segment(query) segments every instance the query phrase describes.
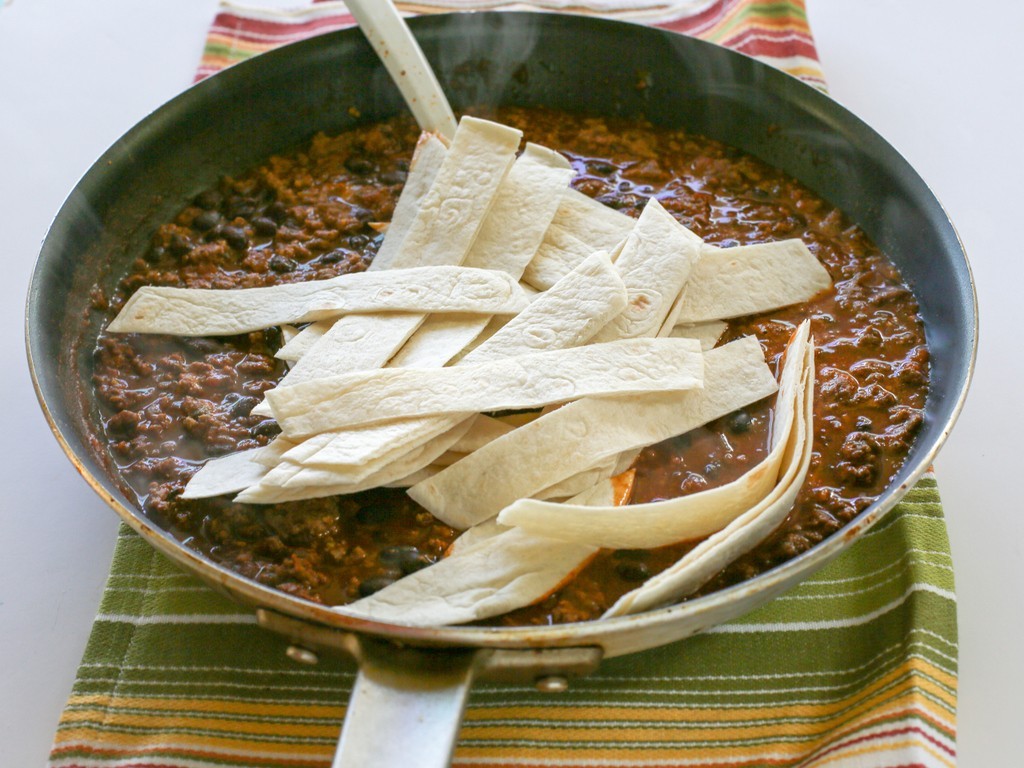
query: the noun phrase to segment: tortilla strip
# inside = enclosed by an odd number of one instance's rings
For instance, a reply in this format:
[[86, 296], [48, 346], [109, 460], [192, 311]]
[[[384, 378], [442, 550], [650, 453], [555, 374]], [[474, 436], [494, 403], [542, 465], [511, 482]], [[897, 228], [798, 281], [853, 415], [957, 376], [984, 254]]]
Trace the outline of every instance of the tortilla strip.
[[722, 249], [705, 245], [688, 283], [681, 296], [681, 307], [675, 323], [691, 323], [726, 319], [757, 313], [805, 301], [833, 285], [829, 274], [799, 238], [781, 241]]
[[[510, 357], [537, 349], [560, 349], [578, 346], [589, 340], [594, 333], [626, 305], [626, 293], [622, 280], [606, 254], [599, 253], [593, 255], [548, 291], [540, 295], [524, 310], [467, 357], [471, 363]], [[331, 434], [346, 435], [343, 441], [318, 435], [308, 439], [285, 456], [297, 462], [321, 465], [359, 466], [392, 454], [398, 446], [410, 447], [452, 428], [456, 422], [454, 416], [411, 420], [385, 425], [355, 428]], [[394, 428], [401, 423], [405, 433]], [[473, 413], [467, 412], [462, 416], [467, 419]]]
[[523, 282], [541, 291], [547, 290], [596, 250], [608, 250], [594, 247], [559, 226], [552, 223], [534, 257], [523, 272]]
[[447, 368], [385, 369], [327, 378], [272, 390], [266, 394], [272, 410], [285, 435], [294, 439], [348, 426], [374, 423], [392, 419], [452, 413], [480, 412], [537, 407], [582, 397], [670, 390], [679, 391], [701, 387], [703, 362], [698, 343], [688, 339], [629, 339], [602, 344], [534, 353]]
[[592, 254], [548, 291], [535, 298], [527, 308], [512, 318], [490, 338], [462, 360], [460, 364], [471, 364], [511, 357], [533, 351], [574, 348], [592, 341], [595, 334], [613, 318], [623, 311], [627, 302], [627, 292], [624, 282], [606, 253], [599, 251]]
[[381, 265], [393, 269], [405, 269], [412, 258], [420, 266], [451, 264], [456, 253], [455, 263], [461, 263], [469, 252], [495, 199], [500, 185], [513, 162], [522, 136], [521, 131], [496, 123], [467, 116], [461, 119], [456, 133], [432, 184], [419, 202], [415, 216], [392, 261]]
[[191, 477], [180, 497], [188, 499], [212, 497], [241, 491], [260, 480], [267, 472], [264, 462], [279, 462], [281, 455], [294, 443], [280, 438], [263, 447], [234, 453], [208, 460], [198, 472]]
[[593, 337], [594, 343], [618, 339], [657, 335], [676, 298], [686, 283], [694, 264], [699, 259], [702, 240], [674, 219], [655, 198], [650, 198], [614, 263], [625, 283], [629, 299], [626, 309]]
[[300, 359], [310, 347], [332, 327], [336, 319], [332, 318], [325, 320], [317, 321], [307, 325], [290, 338], [286, 339], [286, 343], [274, 354], [276, 358], [289, 362], [294, 362]]
[[514, 530], [487, 537], [397, 581], [372, 595], [350, 604], [333, 608], [337, 612], [378, 621], [413, 626], [460, 624], [497, 615], [536, 602], [560, 587], [584, 567], [597, 552], [595, 548], [542, 538]]
[[569, 187], [565, 192], [552, 221], [553, 225], [576, 236], [588, 244], [594, 250], [613, 250], [630, 232], [634, 227], [635, 219], [602, 203], [575, 189]]
[[[431, 265], [458, 265], [464, 261], [495, 197], [500, 184], [512, 162], [521, 137], [519, 130], [470, 117], [464, 117], [432, 185], [424, 196], [406, 235], [390, 262], [388, 271]], [[375, 315], [360, 322], [358, 318], [346, 317], [339, 320], [302, 356], [280, 383], [278, 389], [314, 378], [384, 366], [424, 321], [423, 314], [396, 316]]]
[[419, 368], [440, 367], [445, 365], [478, 336], [491, 321], [492, 316], [486, 314], [470, 316], [443, 312], [430, 314], [386, 365], [391, 368]]
[[456, 312], [510, 314], [518, 313], [527, 302], [516, 281], [507, 275], [489, 270], [449, 266], [410, 268], [390, 274], [368, 272], [344, 274], [327, 280], [283, 284], [274, 286], [225, 290], [144, 286], [134, 293], [107, 329], [113, 332], [160, 333], [187, 336], [235, 335], [289, 323], [304, 323], [344, 314], [387, 312]]
[[[495, 200], [465, 261], [464, 266], [498, 270], [519, 281], [525, 267], [535, 253], [562, 197], [574, 170], [558, 152], [528, 142], [523, 152], [516, 160], [498, 190]], [[445, 364], [472, 342], [487, 326], [491, 318], [486, 316], [466, 318], [433, 315], [425, 322], [388, 364], [393, 367], [414, 367]]]
[[452, 446], [451, 451], [468, 454], [497, 438], [512, 431], [513, 427], [486, 414], [479, 414], [473, 420], [469, 430], [457, 443]]
[[586, 398], [563, 406], [495, 440], [427, 480], [409, 488], [409, 496], [450, 526], [463, 529], [492, 517], [517, 499], [528, 497], [621, 452], [646, 446], [685, 432], [774, 393], [778, 387], [756, 338], [745, 337], [705, 354], [705, 389], [682, 393], [660, 393], [641, 396]]
[[395, 257], [416, 216], [424, 198], [435, 180], [447, 154], [446, 141], [436, 134], [423, 132], [419, 139], [412, 158], [406, 180], [387, 228], [384, 240], [366, 271], [373, 271], [390, 268]]
[[[401, 579], [368, 597], [333, 610], [384, 621], [409, 625], [438, 625], [462, 623], [489, 617], [538, 602], [570, 580], [593, 558], [598, 549], [529, 535], [517, 530], [506, 530], [492, 521], [468, 530], [452, 544], [446, 557], [434, 564]], [[597, 504], [623, 503], [628, 497], [633, 477], [629, 476], [616, 483], [609, 482], [602, 488], [588, 490], [587, 498]]]
[[463, 421], [447, 432], [411, 450], [405, 455], [391, 461], [358, 481], [350, 482], [329, 469], [310, 468], [282, 462], [268, 472], [254, 485], [248, 487], [235, 497], [235, 501], [247, 503], [276, 503], [328, 496], [357, 493], [368, 489], [387, 485], [408, 476], [417, 469], [431, 464], [436, 457], [442, 454], [467, 431], [469, 424]]
[[715, 347], [728, 325], [725, 321], [709, 321], [704, 323], [692, 324], [677, 324], [668, 329], [668, 336], [674, 338], [690, 338], [698, 340], [704, 352]]
[[604, 205], [582, 193], [570, 188], [566, 191], [540, 246], [524, 272], [524, 281], [540, 290], [546, 290], [597, 249], [613, 252], [634, 226], [634, 219]]
[[723, 568], [767, 537], [788, 515], [803, 484], [811, 461], [813, 438], [814, 341], [806, 340], [803, 345], [791, 343], [788, 353], [803, 358], [803, 362], [795, 420], [783, 461], [784, 470], [779, 482], [765, 499], [699, 544], [675, 564], [618, 600], [603, 616], [608, 617], [637, 613], [680, 599], [696, 590]]
[[774, 416], [770, 450], [764, 460], [739, 478], [723, 486], [673, 499], [629, 506], [627, 510], [612, 506], [601, 507], [563, 504], [521, 498], [497, 515], [501, 524], [522, 529], [535, 534], [609, 549], [650, 549], [679, 542], [704, 538], [720, 530], [741, 514], [765, 498], [777, 484], [783, 468], [783, 460], [804, 394], [802, 390], [808, 326], [805, 322], [795, 334], [781, 374]]

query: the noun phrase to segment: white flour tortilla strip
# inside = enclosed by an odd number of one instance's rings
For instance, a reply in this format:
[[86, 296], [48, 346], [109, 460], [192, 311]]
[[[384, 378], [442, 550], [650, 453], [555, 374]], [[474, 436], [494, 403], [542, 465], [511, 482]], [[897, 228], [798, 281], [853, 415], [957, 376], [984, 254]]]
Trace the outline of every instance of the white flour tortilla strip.
[[595, 548], [532, 536], [519, 531], [509, 531], [488, 537], [456, 551], [434, 564], [409, 575], [368, 597], [333, 609], [339, 613], [385, 622], [410, 626], [420, 626], [460, 624], [501, 614], [537, 601], [559, 588], [583, 568], [597, 552]]
[[367, 271], [373, 271], [390, 268], [397, 253], [416, 216], [424, 198], [435, 180], [447, 154], [447, 142], [436, 134], [424, 132], [420, 137], [411, 160], [406, 181], [387, 228], [385, 238]]
[[[528, 262], [532, 259], [574, 172], [566, 159], [556, 152], [529, 142], [500, 185], [494, 201], [464, 262], [465, 266], [497, 270], [519, 281]], [[466, 318], [433, 315], [425, 322], [388, 364], [393, 367], [421, 367], [446, 364], [473, 341], [486, 327], [491, 320], [488, 316]]]
[[722, 529], [738, 516], [764, 499], [776, 487], [783, 469], [783, 461], [803, 397], [804, 373], [808, 327], [805, 322], [794, 337], [781, 374], [774, 415], [770, 450], [762, 462], [735, 480], [723, 486], [669, 500], [633, 505], [623, 508], [608, 506], [602, 507], [562, 504], [531, 499], [520, 499], [502, 511], [497, 518], [502, 525], [521, 528], [534, 534], [612, 549], [647, 549], [704, 538]]
[[332, 327], [337, 318], [332, 318], [311, 323], [300, 330], [288, 339], [284, 345], [274, 354], [276, 358], [289, 362], [296, 362], [303, 356], [307, 350]]
[[[606, 254], [599, 253], [593, 255], [548, 291], [541, 294], [524, 310], [462, 361], [481, 362], [513, 356], [540, 349], [562, 349], [582, 345], [626, 305], [626, 292], [622, 280]], [[355, 428], [335, 433], [345, 437], [337, 440], [319, 435], [310, 438], [286, 456], [300, 463], [356, 467], [392, 455], [401, 445], [408, 449], [451, 428], [460, 420], [473, 414], [467, 411], [459, 416], [409, 420], [392, 424]], [[521, 418], [531, 419], [536, 416], [528, 415]]]
[[527, 354], [474, 364], [466, 363], [448, 368], [412, 369], [385, 369], [317, 380], [269, 391], [266, 398], [284, 434], [293, 439], [344, 427], [396, 419], [452, 413], [483, 412], [537, 407], [583, 397], [670, 390], [679, 391], [701, 387], [704, 362], [697, 342], [687, 339], [629, 339], [602, 344]]
[[628, 306], [593, 337], [592, 343], [628, 338], [657, 335], [676, 299], [689, 277], [694, 264], [699, 260], [702, 242], [699, 237], [680, 224], [655, 198], [650, 198], [614, 263], [627, 287]]
[[[424, 266], [459, 265], [464, 261], [493, 202], [500, 184], [512, 162], [521, 137], [520, 131], [486, 121], [464, 117], [432, 185], [421, 201], [408, 232], [390, 262], [388, 271]], [[321, 376], [328, 376], [347, 371], [383, 367], [424, 321], [423, 315], [410, 314], [396, 317], [375, 315], [360, 323], [353, 317], [342, 318], [307, 351], [279, 384], [279, 388]]]
[[508, 531], [511, 529], [497, 523], [496, 519], [492, 518], [468, 529], [455, 539], [448, 548], [445, 554], [446, 557], [455, 554], [461, 554], [470, 547]]
[[614, 251], [634, 227], [635, 219], [612, 209], [571, 188], [566, 191], [540, 246], [524, 273], [524, 281], [540, 290], [546, 290], [596, 250]]
[[343, 474], [317, 468], [304, 467], [288, 463], [280, 463], [263, 476], [257, 484], [248, 487], [234, 498], [239, 502], [266, 504], [354, 493], [390, 484], [408, 476], [419, 468], [430, 465], [436, 457], [444, 453], [468, 428], [469, 424], [465, 422], [422, 445], [415, 447], [405, 455], [388, 462], [358, 481], [348, 481]]
[[203, 466], [189, 481], [182, 494], [182, 498], [204, 498], [238, 492], [260, 481], [267, 471], [266, 463], [276, 463], [292, 443], [285, 439], [277, 439], [265, 447], [239, 452], [208, 460]]
[[620, 599], [605, 613], [604, 617], [625, 615], [651, 609], [682, 598], [696, 590], [715, 574], [767, 537], [788, 515], [803, 484], [811, 461], [813, 442], [814, 342], [807, 340], [803, 347], [791, 344], [789, 351], [803, 357], [801, 384], [794, 424], [783, 461], [783, 473], [777, 485], [765, 499], [696, 546], [679, 561]]
[[417, 368], [440, 367], [449, 363], [456, 355], [473, 341], [489, 324], [491, 316], [485, 315], [469, 316], [444, 312], [431, 314], [388, 363], [387, 367], [398, 368]]
[[579, 191], [570, 188], [565, 191], [551, 224], [575, 235], [595, 249], [613, 250], [616, 245], [629, 234], [636, 222], [633, 218], [607, 206]]
[[608, 250], [594, 247], [567, 231], [553, 224], [549, 228], [534, 257], [524, 271], [522, 281], [540, 291], [547, 291], [560, 279], [573, 270], [581, 262], [596, 250]]
[[456, 254], [455, 263], [461, 263], [469, 252], [497, 196], [498, 189], [514, 160], [522, 135], [518, 130], [492, 122], [467, 116], [461, 119], [456, 133], [431, 186], [418, 202], [416, 214], [390, 263], [383, 264], [378, 268], [403, 269], [414, 265], [421, 266], [453, 264], [452, 253]]
[[[403, 578], [373, 595], [349, 605], [335, 608], [338, 612], [367, 616], [376, 620], [417, 626], [457, 624], [494, 616], [539, 601], [569, 581], [591, 560], [598, 549], [507, 530], [492, 522], [486, 522], [467, 531], [452, 544], [446, 557], [434, 564]], [[596, 503], [624, 503], [631, 489], [632, 474], [589, 491], [586, 497]]]
[[473, 420], [468, 431], [451, 447], [451, 451], [468, 454], [511, 431], [514, 427], [485, 414], [478, 414]]
[[599, 251], [592, 254], [549, 290], [537, 296], [527, 308], [512, 318], [489, 339], [463, 358], [460, 364], [470, 364], [519, 355], [526, 352], [577, 347], [593, 340], [594, 335], [625, 308], [627, 301], [626, 286], [606, 252]]
[[586, 398], [563, 406], [495, 440], [430, 479], [411, 487], [408, 495], [446, 523], [461, 530], [494, 516], [517, 499], [528, 497], [621, 452], [646, 446], [685, 432], [774, 393], [778, 384], [765, 362], [759, 342], [754, 337], [746, 337], [706, 353], [704, 389], [681, 393], [660, 393], [641, 396]]
[[345, 274], [327, 280], [285, 284], [275, 286], [226, 290], [143, 286], [131, 297], [107, 329], [113, 332], [158, 333], [191, 336], [235, 335], [289, 323], [305, 323], [339, 315], [387, 312], [454, 312], [512, 314], [519, 312], [528, 303], [514, 278], [489, 270], [449, 266], [410, 268], [390, 274], [368, 272]]
[[672, 327], [667, 335], [674, 338], [689, 338], [696, 339], [700, 344], [702, 350], [706, 351], [715, 347], [729, 325], [724, 321], [709, 321], [704, 323], [690, 324], [677, 324]]
[[681, 307], [675, 323], [690, 323], [727, 319], [770, 310], [808, 300], [832, 285], [829, 274], [803, 242], [796, 239], [722, 249], [704, 245], [702, 253], [681, 296]]

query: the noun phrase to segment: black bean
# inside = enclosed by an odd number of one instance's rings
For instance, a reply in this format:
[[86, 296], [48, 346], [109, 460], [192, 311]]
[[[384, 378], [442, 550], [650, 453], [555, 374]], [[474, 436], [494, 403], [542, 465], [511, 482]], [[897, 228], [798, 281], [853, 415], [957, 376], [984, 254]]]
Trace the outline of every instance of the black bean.
[[397, 579], [387, 576], [375, 576], [364, 580], [360, 584], [358, 589], [360, 597], [367, 597], [377, 592], [394, 583]]
[[354, 234], [347, 237], [348, 246], [350, 249], [358, 251], [366, 248], [370, 242], [370, 238], [364, 234]]
[[298, 268], [298, 264], [295, 260], [282, 256], [276, 253], [269, 261], [268, 265], [271, 270], [277, 273], [285, 273], [292, 272]]
[[352, 173], [360, 175], [368, 175], [376, 170], [375, 164], [365, 158], [357, 156], [351, 156], [345, 162], [345, 167]]
[[236, 393], [229, 393], [221, 403], [227, 407], [228, 412], [231, 416], [240, 417], [248, 416], [252, 410], [259, 402], [257, 398], [249, 396], [243, 396]]
[[412, 573], [430, 564], [429, 559], [419, 551], [417, 547], [410, 545], [396, 545], [383, 548], [379, 556], [379, 560], [382, 565], [397, 567], [404, 574]]
[[589, 167], [596, 173], [603, 175], [609, 175], [615, 172], [618, 168], [610, 163], [604, 162], [596, 162]]
[[156, 245], [154, 245], [145, 253], [144, 258], [147, 262], [153, 263], [157, 262], [165, 255], [166, 251], [164, 247]]
[[197, 231], [205, 232], [217, 226], [221, 219], [219, 213], [214, 210], [205, 210], [193, 219], [192, 225]]
[[206, 210], [214, 210], [218, 208], [223, 201], [223, 196], [217, 189], [209, 189], [202, 192], [195, 197], [193, 202], [197, 206]]
[[280, 433], [280, 429], [277, 423], [274, 419], [267, 419], [260, 422], [251, 428], [250, 432], [253, 437], [273, 437]]
[[750, 429], [752, 422], [750, 415], [745, 411], [740, 410], [736, 412], [729, 417], [728, 424], [729, 428], [733, 433], [738, 434], [746, 432]]
[[280, 201], [274, 201], [267, 206], [263, 212], [265, 216], [273, 220], [278, 224], [282, 224], [287, 218], [288, 211], [286, 206]]
[[616, 564], [615, 569], [618, 576], [625, 581], [634, 582], [642, 582], [650, 578], [650, 572], [646, 564], [642, 562], [623, 561]]
[[244, 230], [238, 227], [230, 226], [225, 226], [221, 228], [220, 236], [226, 241], [228, 245], [237, 250], [244, 250], [248, 245], [249, 240]]
[[325, 264], [331, 264], [341, 262], [346, 260], [349, 258], [350, 252], [343, 248], [338, 248], [323, 254], [317, 258], [319, 262]]
[[177, 256], [181, 256], [191, 251], [194, 246], [193, 242], [187, 237], [179, 233], [173, 233], [169, 239], [168, 248], [172, 255]]
[[252, 223], [254, 229], [257, 234], [268, 236], [276, 233], [278, 226], [274, 220], [265, 216], [260, 216], [253, 219]]

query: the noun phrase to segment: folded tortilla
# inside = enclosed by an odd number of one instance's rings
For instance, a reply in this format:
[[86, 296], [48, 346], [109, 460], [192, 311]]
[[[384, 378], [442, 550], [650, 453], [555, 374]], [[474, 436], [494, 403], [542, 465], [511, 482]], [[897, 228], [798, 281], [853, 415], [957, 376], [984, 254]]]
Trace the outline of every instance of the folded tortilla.
[[808, 330], [806, 323], [799, 328], [791, 346], [793, 353], [787, 355], [780, 378], [773, 420], [770, 451], [759, 464], [734, 481], [719, 487], [673, 499], [622, 507], [573, 505], [529, 499], [517, 500], [498, 515], [498, 522], [509, 527], [518, 527], [535, 534], [609, 549], [649, 549], [685, 541], [702, 539], [722, 529], [741, 514], [766, 498], [778, 483], [798, 411], [804, 399], [805, 348]]
[[797, 331], [787, 350], [787, 357], [800, 358], [798, 395], [793, 414], [793, 424], [785, 449], [779, 481], [768, 495], [721, 530], [713, 534], [692, 549], [679, 561], [621, 598], [605, 613], [604, 617], [620, 616], [648, 610], [680, 599], [692, 593], [730, 563], [753, 548], [781, 524], [791, 510], [805, 479], [811, 461], [813, 438], [814, 347], [809, 335], [809, 324], [805, 321]]
[[493, 441], [429, 479], [410, 488], [408, 495], [450, 526], [463, 529], [494, 516], [517, 499], [529, 497], [616, 454], [652, 444], [687, 431], [776, 392], [777, 382], [766, 364], [759, 342], [751, 336], [712, 350], [705, 355], [704, 389], [679, 393], [659, 393], [640, 396], [587, 398], [565, 405]]
[[507, 531], [457, 549], [449, 556], [428, 567], [410, 574], [370, 596], [350, 604], [333, 608], [336, 612], [388, 623], [416, 626], [460, 624], [498, 615], [540, 600], [568, 581], [598, 553], [596, 548], [533, 536], [520, 531]]
[[697, 342], [689, 339], [651, 339], [641, 338], [534, 353], [479, 363], [466, 363], [447, 368], [383, 369], [327, 378], [272, 390], [266, 396], [274, 415], [286, 436], [295, 439], [333, 429], [411, 417], [534, 408], [584, 397], [690, 390], [703, 386], [703, 359]]

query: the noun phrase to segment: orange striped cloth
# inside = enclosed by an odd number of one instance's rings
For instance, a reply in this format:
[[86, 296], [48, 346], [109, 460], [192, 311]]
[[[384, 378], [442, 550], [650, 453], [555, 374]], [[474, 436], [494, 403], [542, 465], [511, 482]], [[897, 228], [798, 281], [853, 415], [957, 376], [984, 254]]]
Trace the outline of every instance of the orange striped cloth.
[[[472, 694], [454, 761], [460, 768], [628, 768], [798, 766], [803, 768], [952, 767], [956, 761], [957, 628], [952, 566], [938, 491], [930, 475], [850, 550], [812, 578], [752, 614], [685, 641], [609, 661], [562, 696], [541, 693], [527, 686], [479, 685]], [[252, 613], [234, 605], [178, 569], [123, 526], [104, 598], [53, 745], [50, 768], [206, 768], [210, 766], [320, 768], [329, 767], [354, 674], [350, 666], [326, 657], [315, 669], [300, 667], [285, 657], [286, 641], [259, 628]], [[399, 2], [403, 11], [431, 13], [452, 8], [563, 8], [649, 23], [714, 40], [767, 60], [819, 87], [824, 86], [802, 0], [556, 0], [530, 3], [477, 0]], [[198, 78], [270, 48], [353, 23], [343, 4], [325, 1], [287, 12], [223, 5], [210, 31]]]

